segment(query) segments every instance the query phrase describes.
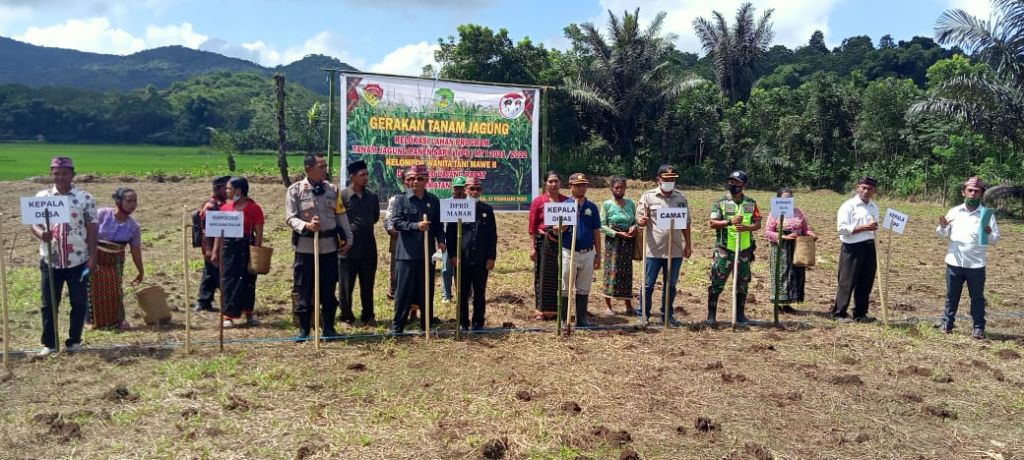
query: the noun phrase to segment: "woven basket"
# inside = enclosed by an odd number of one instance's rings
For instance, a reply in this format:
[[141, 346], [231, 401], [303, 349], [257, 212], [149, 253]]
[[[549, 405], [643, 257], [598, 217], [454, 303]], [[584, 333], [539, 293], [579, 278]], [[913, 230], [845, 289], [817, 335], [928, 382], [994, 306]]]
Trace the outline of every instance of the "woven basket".
[[136, 299], [139, 307], [143, 312], [143, 318], [145, 323], [149, 325], [154, 325], [165, 321], [171, 319], [171, 311], [167, 304], [167, 297], [162, 287], [154, 285], [139, 289], [135, 293]]
[[271, 260], [273, 253], [273, 248], [268, 247], [250, 246], [250, 263], [248, 269], [250, 273], [260, 275], [265, 275], [269, 273], [271, 268]]
[[797, 267], [808, 267], [815, 266], [816, 260], [816, 239], [811, 236], [797, 236], [795, 243], [795, 247], [793, 259], [793, 265]]

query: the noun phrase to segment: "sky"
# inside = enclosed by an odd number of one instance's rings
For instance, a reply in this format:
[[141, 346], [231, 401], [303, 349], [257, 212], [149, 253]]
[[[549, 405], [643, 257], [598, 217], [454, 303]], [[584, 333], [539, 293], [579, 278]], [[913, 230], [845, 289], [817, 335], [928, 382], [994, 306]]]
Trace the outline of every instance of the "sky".
[[[693, 18], [710, 16], [715, 9], [730, 19], [743, 0], [343, 0], [322, 1], [306, 0], [133, 0], [0, 0], [0, 35], [37, 45], [123, 55], [159, 46], [176, 45], [216, 52], [270, 66], [292, 63], [311, 53], [331, 55], [361, 70], [406, 75], [418, 75], [425, 64], [433, 64], [438, 39], [454, 35], [458, 25], [470, 22], [508, 31], [514, 41], [527, 37], [548, 47], [563, 49], [568, 43], [561, 32], [567, 24], [588, 22], [605, 26], [609, 9], [617, 14], [640, 7], [641, 21], [663, 11], [667, 13], [663, 32], [675, 34], [678, 49], [700, 53], [699, 44], [692, 30]], [[901, 41], [917, 35], [932, 36], [934, 23], [943, 11], [956, 7], [986, 18], [991, 13], [990, 0], [754, 0], [758, 15], [772, 7], [776, 43], [794, 47], [805, 44], [814, 30], [822, 30], [830, 47], [838, 46], [845, 37], [868, 34], [875, 42], [886, 33]]]

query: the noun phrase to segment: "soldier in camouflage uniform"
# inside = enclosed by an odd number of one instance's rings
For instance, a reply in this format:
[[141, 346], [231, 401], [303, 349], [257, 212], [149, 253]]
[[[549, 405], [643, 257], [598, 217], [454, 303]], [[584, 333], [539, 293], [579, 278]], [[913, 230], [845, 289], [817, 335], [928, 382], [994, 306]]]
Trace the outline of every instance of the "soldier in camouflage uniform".
[[712, 325], [717, 322], [717, 308], [719, 296], [723, 291], [733, 266], [738, 239], [740, 252], [739, 257], [736, 323], [747, 323], [744, 313], [746, 297], [751, 276], [751, 264], [754, 254], [753, 233], [761, 229], [761, 215], [755, 200], [744, 195], [743, 191], [748, 178], [744, 171], [734, 171], [726, 178], [729, 195], [722, 198], [713, 204], [710, 217], [710, 227], [716, 230], [716, 241], [710, 273], [707, 323]]

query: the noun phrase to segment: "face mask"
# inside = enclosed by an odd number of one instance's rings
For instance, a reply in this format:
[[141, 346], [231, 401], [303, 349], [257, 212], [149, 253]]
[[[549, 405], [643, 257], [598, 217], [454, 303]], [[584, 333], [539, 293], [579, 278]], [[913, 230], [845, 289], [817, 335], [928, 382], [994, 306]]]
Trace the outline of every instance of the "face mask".
[[233, 198], [233, 201], [239, 201], [241, 199], [241, 195], [239, 194], [235, 194]]
[[661, 186], [662, 191], [667, 192], [672, 192], [675, 188], [675, 182], [663, 182], [662, 181]]
[[965, 198], [964, 202], [968, 207], [973, 208], [977, 208], [981, 203], [981, 199], [979, 198]]
[[742, 192], [743, 191], [743, 187], [730, 184], [726, 186], [728, 190], [731, 194], [736, 195]]

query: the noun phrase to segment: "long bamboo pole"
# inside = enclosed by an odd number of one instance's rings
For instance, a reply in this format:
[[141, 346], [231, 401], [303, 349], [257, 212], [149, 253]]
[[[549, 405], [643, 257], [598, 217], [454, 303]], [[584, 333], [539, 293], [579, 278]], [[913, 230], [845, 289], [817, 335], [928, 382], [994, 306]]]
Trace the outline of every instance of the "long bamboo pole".
[[314, 270], [314, 294], [314, 319], [313, 323], [314, 333], [314, 348], [318, 353], [320, 350], [321, 321], [320, 282], [320, 245], [319, 230], [314, 232], [313, 248]]
[[[429, 250], [430, 229], [429, 225], [423, 236], [424, 268], [424, 288], [423, 307], [421, 313], [424, 323], [425, 340], [429, 342], [430, 334], [430, 323], [432, 318], [432, 314], [430, 294], [431, 285], [430, 281], [431, 257]], [[424, 212], [422, 222], [429, 223], [428, 216]]]
[[182, 252], [183, 270], [184, 292], [185, 318], [185, 351], [186, 355], [191, 354], [192, 343], [191, 338], [191, 323], [192, 319], [191, 315], [192, 311], [189, 307], [190, 292], [189, 279], [189, 261], [188, 257], [189, 245], [189, 234], [190, 226], [187, 218], [188, 212], [188, 207], [183, 205], [182, 218]]

